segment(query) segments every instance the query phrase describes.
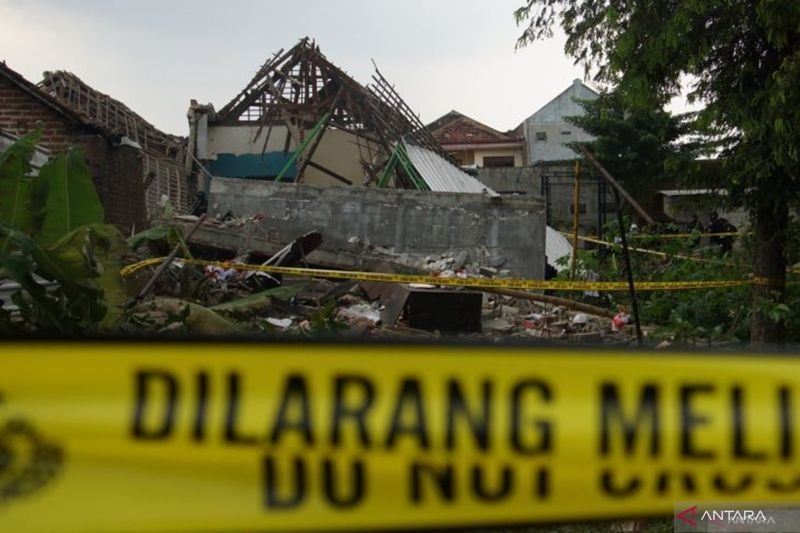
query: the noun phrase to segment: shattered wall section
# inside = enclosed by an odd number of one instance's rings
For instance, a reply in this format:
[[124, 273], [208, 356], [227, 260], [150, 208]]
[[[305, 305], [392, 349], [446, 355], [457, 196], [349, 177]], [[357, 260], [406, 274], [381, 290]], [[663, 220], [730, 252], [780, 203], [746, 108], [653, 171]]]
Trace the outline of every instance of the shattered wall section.
[[211, 180], [209, 210], [212, 215], [223, 215], [229, 211], [234, 216], [263, 215], [264, 229], [288, 242], [309, 231], [318, 230], [323, 234], [323, 249], [347, 249], [352, 246], [350, 240], [355, 237], [374, 246], [391, 249], [397, 254], [406, 254], [420, 257], [467, 252], [471, 262], [508, 270], [510, 274], [540, 280], [544, 273], [545, 239], [545, 214], [543, 201], [537, 197], [493, 198], [478, 194], [446, 193], [355, 187], [326, 187], [216, 178]]

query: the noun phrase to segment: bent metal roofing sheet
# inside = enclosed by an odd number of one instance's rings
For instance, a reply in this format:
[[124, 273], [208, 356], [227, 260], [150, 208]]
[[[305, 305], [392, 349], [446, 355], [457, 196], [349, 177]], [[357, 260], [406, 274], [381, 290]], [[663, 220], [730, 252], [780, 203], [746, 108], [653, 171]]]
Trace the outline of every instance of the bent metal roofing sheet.
[[487, 194], [491, 196], [499, 196], [496, 192], [431, 150], [417, 146], [413, 144], [404, 142], [404, 146], [410, 160], [431, 191], [442, 192], [453, 192]]

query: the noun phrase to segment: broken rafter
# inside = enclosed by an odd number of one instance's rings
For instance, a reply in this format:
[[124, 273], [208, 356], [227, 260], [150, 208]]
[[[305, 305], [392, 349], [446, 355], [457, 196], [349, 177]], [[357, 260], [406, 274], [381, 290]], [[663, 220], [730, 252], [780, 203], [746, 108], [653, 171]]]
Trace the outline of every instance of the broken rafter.
[[53, 97], [80, 115], [88, 123], [113, 135], [126, 136], [140, 145], [144, 151], [157, 156], [172, 156], [184, 142], [183, 138], [167, 134], [159, 130], [125, 105], [109, 96], [94, 89], [70, 72], [62, 71], [45, 72], [44, 79], [37, 85], [41, 90]]
[[406, 139], [440, 154], [445, 153], [418, 118], [377, 69], [371, 87], [362, 86], [345, 72], [329, 61], [309, 39], [305, 38], [289, 51], [278, 55], [264, 65], [246, 88], [219, 112], [216, 121], [224, 123], [253, 123], [255, 118], [261, 124], [273, 122], [285, 122], [285, 113], [291, 114], [295, 123], [312, 123], [317, 121], [308, 119], [309, 115], [318, 118], [331, 109], [325, 100], [334, 90], [343, 94], [332, 114], [331, 125], [354, 134], [376, 138], [388, 154], [396, 142]]

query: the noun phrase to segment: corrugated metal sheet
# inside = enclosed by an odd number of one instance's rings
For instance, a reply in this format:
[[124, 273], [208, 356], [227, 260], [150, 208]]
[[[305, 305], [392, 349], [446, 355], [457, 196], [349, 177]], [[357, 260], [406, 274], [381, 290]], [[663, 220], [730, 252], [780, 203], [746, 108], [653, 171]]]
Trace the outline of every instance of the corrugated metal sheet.
[[546, 229], [546, 240], [545, 244], [547, 260], [552, 266], [561, 269], [557, 264], [558, 260], [563, 257], [571, 257], [572, 251], [572, 247], [570, 243], [562, 234], [551, 227], [547, 226]]
[[493, 196], [499, 196], [496, 192], [431, 150], [404, 142], [404, 146], [410, 160], [423, 179], [432, 191], [441, 192], [481, 193]]

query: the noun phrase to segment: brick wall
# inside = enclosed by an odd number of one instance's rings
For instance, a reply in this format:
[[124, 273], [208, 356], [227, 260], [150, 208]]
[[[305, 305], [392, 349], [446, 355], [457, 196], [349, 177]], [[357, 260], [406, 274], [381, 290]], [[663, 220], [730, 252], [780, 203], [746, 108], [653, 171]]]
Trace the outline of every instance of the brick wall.
[[44, 132], [40, 145], [54, 154], [61, 153], [71, 146], [83, 150], [99, 196], [104, 207], [106, 222], [120, 226], [126, 234], [134, 225], [137, 230], [145, 227], [145, 213], [142, 159], [139, 149], [128, 146], [112, 146], [105, 137], [88, 131], [85, 127], [72, 121], [0, 76], [0, 128], [17, 135], [23, 135], [33, 130], [38, 122], [42, 123]]

